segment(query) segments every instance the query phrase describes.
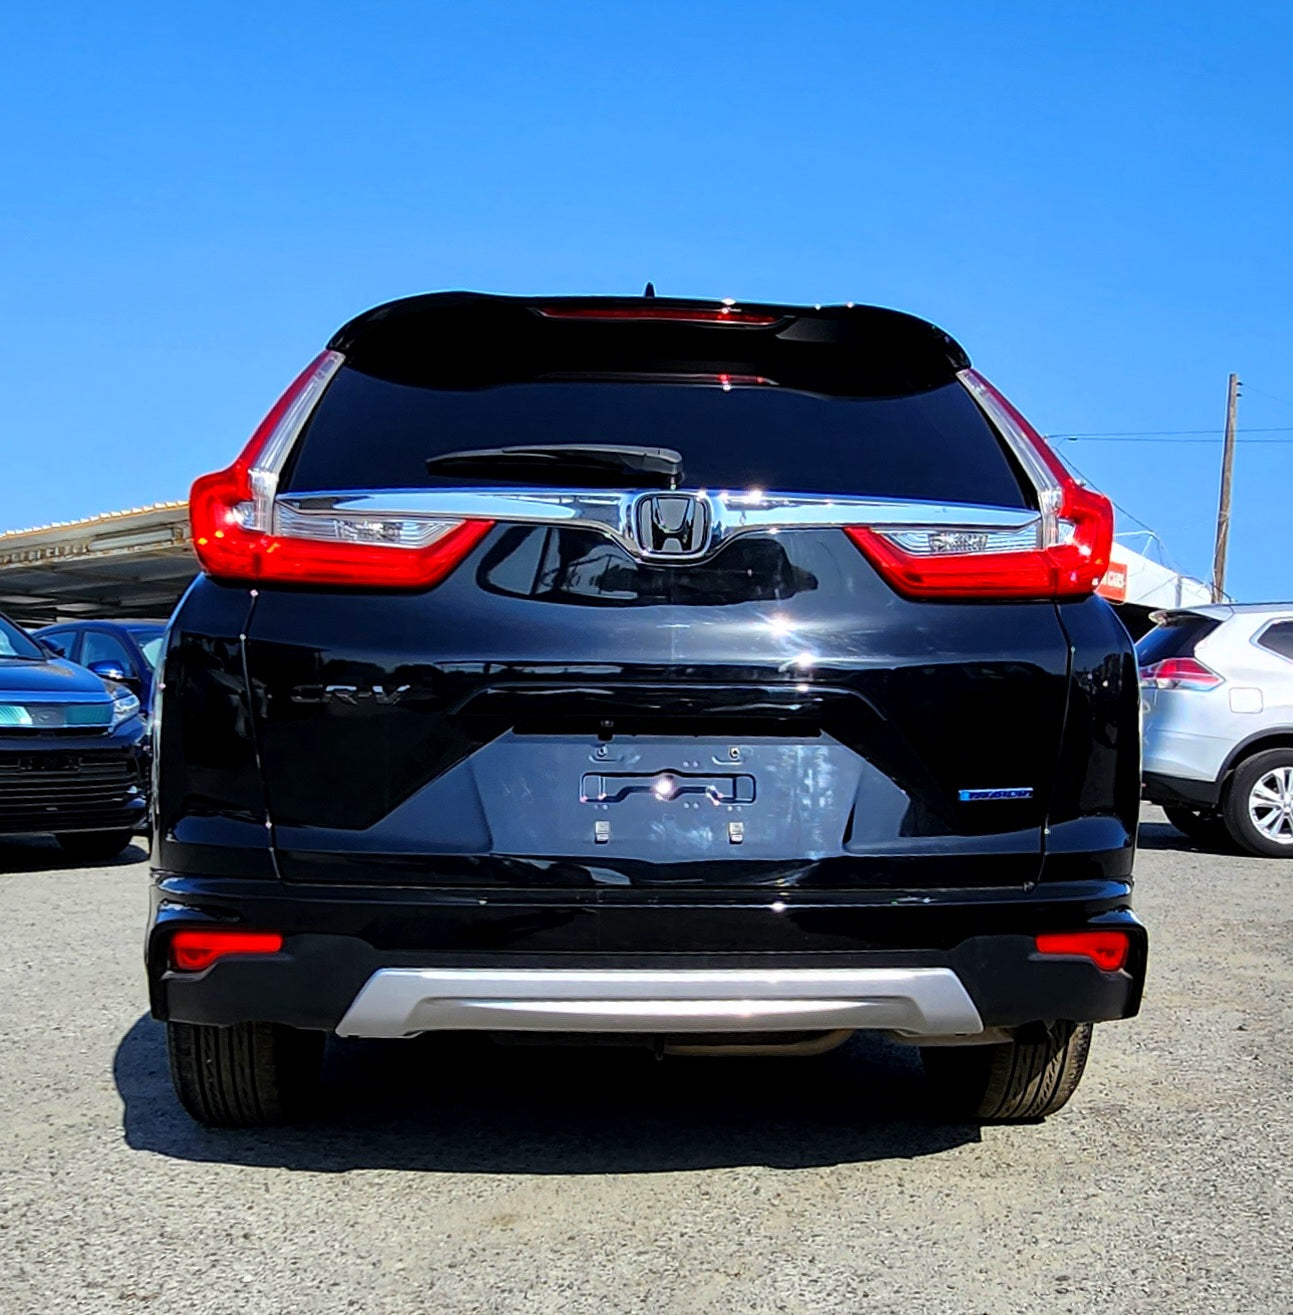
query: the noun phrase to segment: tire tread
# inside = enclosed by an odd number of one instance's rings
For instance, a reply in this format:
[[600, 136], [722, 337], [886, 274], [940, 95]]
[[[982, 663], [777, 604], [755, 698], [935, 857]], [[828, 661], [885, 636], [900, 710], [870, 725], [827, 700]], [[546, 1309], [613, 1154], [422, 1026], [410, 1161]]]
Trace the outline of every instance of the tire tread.
[[1261, 834], [1248, 815], [1248, 799], [1252, 786], [1256, 779], [1274, 767], [1293, 765], [1293, 749], [1277, 748], [1258, 753], [1240, 763], [1231, 776], [1223, 805], [1222, 815], [1225, 826], [1235, 844], [1248, 853], [1262, 857], [1293, 858], [1293, 846], [1282, 845]]
[[304, 1112], [317, 1086], [324, 1045], [323, 1033], [303, 1032], [269, 1023], [249, 1022], [224, 1027], [178, 1022], [167, 1022], [168, 1054], [172, 1084], [183, 1107], [196, 1121], [211, 1127], [250, 1127], [286, 1121]]
[[1060, 1110], [1075, 1093], [1084, 1071], [1092, 1038], [1092, 1024], [1059, 1021], [1048, 1025], [1040, 1036], [1018, 1039], [1003, 1045], [976, 1047], [930, 1047], [922, 1052], [926, 1070], [945, 1104], [958, 1113], [986, 1121], [1001, 1122], [1040, 1120]]

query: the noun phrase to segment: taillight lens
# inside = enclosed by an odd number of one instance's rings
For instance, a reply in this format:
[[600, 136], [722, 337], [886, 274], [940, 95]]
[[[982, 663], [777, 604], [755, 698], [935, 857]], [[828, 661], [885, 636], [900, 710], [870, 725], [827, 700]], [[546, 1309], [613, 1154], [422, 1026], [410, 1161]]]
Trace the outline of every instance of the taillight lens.
[[1163, 690], [1180, 689], [1202, 691], [1214, 689], [1224, 683], [1223, 678], [1193, 657], [1176, 657], [1164, 659], [1140, 669], [1140, 684]]
[[1027, 531], [982, 528], [854, 527], [846, 533], [893, 588], [911, 598], [957, 600], [1080, 598], [1092, 594], [1108, 569], [1114, 529], [1113, 508], [1106, 497], [1077, 483], [1034, 428], [990, 383], [969, 369], [960, 375], [967, 388], [1003, 429], [1037, 487], [1041, 519]]
[[229, 468], [198, 478], [190, 493], [189, 512], [195, 550], [202, 568], [212, 577], [233, 582], [349, 586], [372, 588], [426, 588], [440, 582], [466, 557], [492, 527], [489, 521], [348, 514], [343, 509], [309, 516], [283, 509], [286, 524], [277, 524], [280, 513], [275, 504], [278, 473], [292, 445], [344, 357], [332, 351], [322, 353], [290, 386], [259, 426], [242, 453]]
[[282, 949], [283, 938], [280, 933], [217, 928], [209, 929], [183, 930], [175, 933], [170, 944], [170, 960], [172, 968], [179, 971], [192, 972], [202, 971], [218, 960], [231, 955], [266, 954], [276, 953]]
[[1076, 932], [1041, 934], [1036, 937], [1036, 951], [1043, 956], [1072, 957], [1078, 956], [1088, 958], [1104, 971], [1119, 971], [1125, 966], [1130, 950], [1130, 940], [1126, 932], [1114, 930], [1089, 930]]

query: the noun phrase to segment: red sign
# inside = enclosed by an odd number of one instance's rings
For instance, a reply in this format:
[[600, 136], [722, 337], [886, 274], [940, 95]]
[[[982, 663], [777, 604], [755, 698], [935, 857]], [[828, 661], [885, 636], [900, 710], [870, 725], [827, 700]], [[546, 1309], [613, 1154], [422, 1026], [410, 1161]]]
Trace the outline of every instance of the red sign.
[[1128, 567], [1123, 563], [1112, 561], [1096, 592], [1101, 596], [1115, 603], [1122, 603], [1126, 601], [1128, 580]]

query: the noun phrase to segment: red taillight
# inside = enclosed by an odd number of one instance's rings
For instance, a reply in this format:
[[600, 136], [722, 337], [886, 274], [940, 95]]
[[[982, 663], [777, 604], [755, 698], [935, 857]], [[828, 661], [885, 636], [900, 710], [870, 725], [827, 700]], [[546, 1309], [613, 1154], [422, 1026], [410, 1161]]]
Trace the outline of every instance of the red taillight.
[[1035, 599], [1061, 596], [1057, 580], [1059, 571], [1045, 549], [1016, 552], [949, 552], [945, 555], [916, 555], [904, 551], [882, 532], [866, 528], [849, 528], [846, 532], [877, 570], [898, 592], [916, 599], [982, 600], [991, 599]]
[[195, 551], [204, 570], [217, 579], [251, 583], [267, 582], [376, 588], [427, 588], [440, 582], [466, 557], [492, 527], [489, 521], [367, 516], [340, 511], [299, 521], [299, 532], [276, 534], [273, 521], [278, 468], [343, 358], [336, 352], [324, 352], [298, 377], [266, 416], [239, 457], [226, 469], [198, 478], [190, 493], [189, 512]]
[[1199, 691], [1211, 690], [1224, 683], [1221, 677], [1196, 659], [1191, 657], [1177, 657], [1164, 659], [1140, 669], [1140, 683], [1162, 690], [1179, 689]]
[[733, 307], [698, 308], [640, 305], [628, 306], [545, 306], [538, 309], [543, 317], [553, 319], [626, 320], [759, 326], [771, 326], [786, 317], [759, 312], [747, 311]]
[[881, 575], [900, 593], [916, 599], [974, 600], [1079, 598], [1093, 593], [1109, 566], [1114, 522], [1112, 505], [1102, 494], [1078, 484], [1036, 431], [996, 389], [972, 370], [961, 375], [970, 391], [1002, 419], [1038, 481], [1041, 517], [1031, 542], [1021, 544], [1019, 531], [976, 526], [952, 527], [851, 528], [846, 532]]
[[1125, 966], [1130, 950], [1130, 939], [1126, 932], [1111, 930], [1092, 930], [1076, 932], [1043, 934], [1036, 936], [1036, 948], [1038, 953], [1045, 956], [1082, 957], [1089, 959], [1104, 971], [1118, 971]]
[[273, 932], [257, 932], [232, 929], [179, 930], [173, 937], [170, 944], [170, 965], [178, 971], [193, 972], [202, 971], [220, 958], [238, 954], [271, 954], [282, 950], [283, 935]]

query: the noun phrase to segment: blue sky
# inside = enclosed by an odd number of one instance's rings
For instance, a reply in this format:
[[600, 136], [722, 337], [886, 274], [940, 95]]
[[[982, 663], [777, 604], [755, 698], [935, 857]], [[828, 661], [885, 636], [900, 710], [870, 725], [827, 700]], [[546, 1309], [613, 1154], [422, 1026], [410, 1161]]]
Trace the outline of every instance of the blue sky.
[[937, 320], [1045, 432], [1211, 431], [1157, 442], [1080, 440], [1062, 449], [1090, 479], [1162, 536], [1172, 559], [1201, 577], [1210, 571], [1226, 372], [1244, 378], [1228, 586], [1241, 598], [1293, 596], [1286, 521], [1293, 484], [1293, 76], [1293, 5], [954, 4], [780, 3], [326, 3], [5, 6], [0, 20], [0, 527], [9, 529], [184, 495], [194, 475], [226, 463], [284, 384], [346, 317], [390, 296], [454, 286], [508, 292], [637, 292], [648, 277], [669, 294], [890, 304]]

